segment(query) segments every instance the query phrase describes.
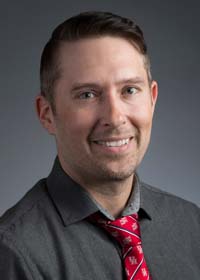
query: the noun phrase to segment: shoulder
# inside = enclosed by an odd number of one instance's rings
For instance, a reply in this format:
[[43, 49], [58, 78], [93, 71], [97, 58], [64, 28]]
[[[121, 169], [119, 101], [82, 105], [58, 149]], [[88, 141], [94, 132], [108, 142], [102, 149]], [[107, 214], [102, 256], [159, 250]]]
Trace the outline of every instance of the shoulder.
[[176, 220], [180, 225], [180, 221], [184, 221], [184, 224], [189, 224], [200, 231], [200, 208], [195, 204], [191, 202], [172, 194], [159, 189], [159, 188], [149, 185], [145, 183], [141, 183], [141, 204], [147, 209], [155, 216], [162, 220], [166, 220], [171, 219], [175, 222]]
[[49, 207], [50, 203], [49, 204], [50, 197], [49, 199], [48, 193], [46, 189], [46, 179], [42, 179], [29, 191], [25, 195], [18, 203], [11, 208], [6, 211], [0, 219], [0, 241], [10, 239], [16, 240], [22, 238], [23, 235], [27, 235], [33, 228], [37, 226], [41, 218], [45, 211], [45, 208]]
[[198, 213], [200, 210], [200, 208], [194, 203], [180, 197], [176, 195], [165, 191], [160, 189], [160, 188], [155, 187], [143, 182], [141, 184], [141, 191], [144, 196], [148, 196], [154, 199], [163, 203], [165, 203], [164, 202], [173, 204], [176, 206], [188, 207], [197, 211]]
[[48, 194], [46, 188], [46, 179], [42, 179], [14, 206], [5, 212], [3, 216], [0, 219], [0, 274], [4, 276], [4, 279], [32, 279], [32, 269], [34, 266], [32, 260], [31, 253], [29, 253], [39, 249], [35, 247], [35, 240], [39, 240], [43, 238], [41, 227], [41, 219], [44, 220], [45, 213], [50, 204]]

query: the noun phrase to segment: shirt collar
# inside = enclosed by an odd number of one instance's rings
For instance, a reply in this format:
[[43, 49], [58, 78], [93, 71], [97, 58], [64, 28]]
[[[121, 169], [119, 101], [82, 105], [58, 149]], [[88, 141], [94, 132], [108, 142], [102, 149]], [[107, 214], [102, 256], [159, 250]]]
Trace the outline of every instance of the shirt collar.
[[[62, 219], [65, 226], [79, 221], [100, 210], [105, 216], [112, 220], [115, 219], [93, 199], [88, 192], [65, 173], [60, 164], [58, 157], [55, 160], [53, 168], [50, 174], [47, 179], [47, 185], [48, 191]], [[147, 218], [151, 219], [151, 215], [147, 214], [151, 212], [151, 207], [145, 203], [148, 192], [143, 188], [139, 178], [136, 173], [135, 177], [133, 190], [127, 205], [122, 213], [122, 216], [130, 215], [139, 211], [141, 218]]]
[[47, 187], [50, 195], [65, 225], [68, 225], [74, 223], [83, 219], [97, 211], [98, 211], [98, 208], [90, 197], [90, 195], [78, 184], [69, 177], [63, 170], [57, 157], [54, 163], [53, 169], [47, 179]]
[[138, 175], [135, 172], [134, 179], [134, 188], [133, 186], [132, 191], [126, 207], [125, 208], [122, 213], [122, 216], [125, 216], [133, 214], [138, 212], [140, 207], [140, 183]]
[[140, 199], [141, 197], [140, 204], [140, 210], [141, 212], [145, 212], [146, 217], [151, 220], [156, 216], [157, 218], [161, 210], [160, 203], [157, 203], [161, 200], [158, 200], [158, 190], [144, 183], [140, 183]]

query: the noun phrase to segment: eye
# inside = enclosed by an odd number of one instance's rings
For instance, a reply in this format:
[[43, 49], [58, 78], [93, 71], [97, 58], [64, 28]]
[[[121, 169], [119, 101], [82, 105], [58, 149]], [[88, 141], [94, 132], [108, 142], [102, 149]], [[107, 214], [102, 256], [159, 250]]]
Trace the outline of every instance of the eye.
[[95, 94], [91, 91], [84, 91], [86, 92], [82, 92], [79, 96], [80, 99], [90, 99], [95, 97]]
[[134, 87], [127, 87], [124, 92], [125, 94], [134, 95], [138, 92], [138, 89]]

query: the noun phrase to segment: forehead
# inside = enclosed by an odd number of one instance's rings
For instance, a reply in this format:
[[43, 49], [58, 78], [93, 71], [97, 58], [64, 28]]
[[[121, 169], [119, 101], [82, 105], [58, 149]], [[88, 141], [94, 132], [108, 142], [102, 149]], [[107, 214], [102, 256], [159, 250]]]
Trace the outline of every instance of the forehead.
[[127, 39], [116, 37], [106, 36], [103, 37], [83, 39], [73, 42], [64, 42], [61, 46], [59, 52], [59, 64], [61, 69], [61, 73], [62, 78], [73, 80], [78, 78], [84, 80], [89, 78], [92, 79], [104, 79], [108, 78], [110, 79], [114, 78], [118, 79], [125, 75], [146, 76], [146, 70], [144, 64], [144, 57]]

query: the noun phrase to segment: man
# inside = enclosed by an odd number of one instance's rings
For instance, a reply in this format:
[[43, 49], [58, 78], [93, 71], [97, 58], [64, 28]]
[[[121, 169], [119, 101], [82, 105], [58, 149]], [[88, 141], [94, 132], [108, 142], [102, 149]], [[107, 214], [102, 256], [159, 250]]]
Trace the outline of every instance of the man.
[[[51, 134], [55, 136], [58, 154], [51, 174], [45, 179], [40, 180], [22, 200], [1, 218], [0, 229], [0, 271], [1, 279], [38, 279], [66, 279], [70, 280], [85, 279], [116, 279], [152, 279], [156, 280], [186, 279], [199, 280], [200, 270], [200, 212], [197, 206], [141, 182], [136, 173], [137, 167], [141, 162], [149, 143], [154, 110], [158, 92], [157, 83], [151, 78], [149, 58], [141, 29], [132, 21], [110, 13], [96, 12], [87, 12], [69, 19], [55, 29], [43, 52], [41, 62], [41, 93], [36, 99], [36, 105], [39, 118], [44, 128]], [[131, 243], [136, 237], [138, 244]], [[121, 238], [121, 231], [126, 234]], [[130, 227], [125, 229], [124, 224]]]

